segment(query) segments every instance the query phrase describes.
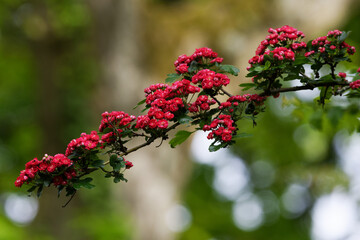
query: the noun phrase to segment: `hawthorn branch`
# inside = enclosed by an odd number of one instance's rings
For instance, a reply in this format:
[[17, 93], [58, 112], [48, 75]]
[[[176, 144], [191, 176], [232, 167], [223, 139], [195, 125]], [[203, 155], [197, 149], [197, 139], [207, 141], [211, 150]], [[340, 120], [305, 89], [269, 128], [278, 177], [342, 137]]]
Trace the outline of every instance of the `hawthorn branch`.
[[221, 91], [225, 94], [230, 97], [232, 97], [232, 95], [225, 90], [224, 91], [223, 87], [221, 87]]
[[300, 86], [291, 87], [287, 88], [283, 88], [267, 90], [260, 94], [258, 95], [261, 96], [268, 96], [279, 93], [290, 92], [305, 90], [313, 90], [314, 88], [321, 87], [328, 87], [341, 86], [345, 86], [343, 87], [349, 86], [349, 84], [345, 82], [337, 82], [333, 81], [335, 82], [317, 82], [307, 83], [306, 85]]

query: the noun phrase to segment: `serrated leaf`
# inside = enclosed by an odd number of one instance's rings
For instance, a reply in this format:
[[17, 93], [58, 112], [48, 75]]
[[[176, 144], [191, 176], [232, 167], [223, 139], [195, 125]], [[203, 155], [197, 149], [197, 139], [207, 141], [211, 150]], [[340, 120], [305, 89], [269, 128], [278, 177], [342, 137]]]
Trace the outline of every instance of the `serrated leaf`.
[[343, 31], [342, 33], [338, 38], [339, 42], [341, 43], [347, 38], [350, 33], [350, 31], [346, 32], [347, 31]]
[[115, 182], [113, 183], [119, 183], [117, 182], [123, 181], [127, 182], [128, 181], [121, 172], [120, 174], [118, 174], [115, 176], [113, 181]]
[[289, 81], [293, 80], [298, 79], [300, 78], [298, 74], [294, 73], [288, 73], [288, 74], [284, 79], [284, 81]]
[[166, 75], [168, 76], [165, 80], [166, 83], [172, 83], [174, 82], [181, 77], [181, 75], [176, 73], [171, 73]]
[[259, 72], [263, 71], [264, 67], [265, 66], [258, 66], [254, 68], [254, 71]]
[[65, 187], [64, 185], [59, 185], [58, 187], [57, 185], [58, 191], [57, 195], [58, 197], [59, 198], [62, 191]]
[[327, 74], [329, 75], [326, 75], [320, 78], [319, 80], [325, 82], [330, 82], [334, 81], [333, 76], [332, 78], [331, 74]]
[[135, 109], [146, 102], [146, 99], [141, 100], [140, 103], [139, 101], [135, 107], [132, 108]]
[[178, 145], [184, 142], [193, 132], [185, 131], [186, 130], [181, 130], [176, 133], [174, 138], [170, 140], [169, 145], [173, 148]]
[[43, 185], [40, 185], [37, 191], [37, 197], [40, 197], [43, 189]]
[[66, 189], [66, 196], [74, 195], [75, 194], [77, 190], [73, 187], [71, 186], [67, 186]]
[[112, 165], [111, 166], [113, 167], [113, 171], [117, 172], [121, 169], [122, 165], [121, 167], [121, 162], [117, 162]]
[[115, 154], [114, 154], [110, 156], [110, 165], [113, 163], [118, 161], [118, 156]]
[[190, 64], [189, 68], [188, 69], [189, 74], [190, 73], [195, 72], [198, 68], [198, 63], [196, 61], [192, 61]]
[[347, 94], [346, 97], [351, 98], [360, 98], [360, 92], [351, 92]]
[[89, 189], [93, 188], [94, 187], [96, 186], [90, 183], [93, 179], [91, 178], [84, 178], [86, 179], [81, 179], [80, 181], [80, 179], [76, 182], [73, 183], [73, 187], [76, 189], [78, 189], [82, 187]]
[[93, 161], [91, 164], [92, 167], [103, 167], [104, 165], [104, 161], [102, 160], [95, 160], [97, 161]]
[[213, 142], [209, 147], [209, 151], [212, 152], [218, 151], [220, 149], [228, 145], [226, 144], [228, 143], [223, 143], [216, 145], [215, 146], [215, 142]]
[[37, 187], [37, 186], [33, 186], [26, 191], [30, 193], [33, 192]]
[[254, 87], [256, 87], [256, 84], [254, 83], [243, 83], [238, 86], [242, 87], [242, 91], [246, 91]]
[[183, 124], [191, 122], [191, 121], [194, 119], [190, 117], [185, 115], [185, 116], [180, 117], [178, 120], [179, 123]]
[[49, 179], [45, 180], [44, 179], [44, 183], [43, 181], [44, 186], [49, 187], [51, 183], [51, 180], [47, 180]]
[[270, 68], [271, 64], [271, 62], [270, 61], [266, 61], [265, 63], [264, 70], [266, 70]]
[[309, 63], [310, 61], [307, 57], [303, 56], [298, 56], [294, 59], [296, 60], [292, 63], [295, 65], [301, 65]]
[[238, 74], [240, 71], [239, 69], [232, 65], [220, 65], [220, 67], [219, 68], [225, 72], [226, 72], [235, 76], [238, 76]]
[[259, 74], [259, 73], [253, 70], [249, 70], [251, 71], [245, 76], [248, 77], [253, 77]]

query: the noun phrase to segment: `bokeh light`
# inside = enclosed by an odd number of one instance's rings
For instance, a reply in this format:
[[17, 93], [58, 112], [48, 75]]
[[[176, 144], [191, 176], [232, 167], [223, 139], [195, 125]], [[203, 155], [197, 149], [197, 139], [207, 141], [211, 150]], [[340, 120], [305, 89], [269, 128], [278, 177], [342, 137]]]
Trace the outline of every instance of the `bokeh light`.
[[358, 214], [356, 201], [347, 194], [341, 191], [335, 191], [328, 195], [324, 195], [317, 200], [313, 208], [312, 215], [312, 222], [313, 220], [312, 230], [313, 238], [316, 240], [333, 240], [344, 239], [352, 233], [355, 228], [357, 224], [358, 218]]
[[5, 213], [8, 218], [15, 223], [23, 225], [26, 225], [32, 222], [36, 216], [38, 211], [38, 202], [35, 198], [14, 194], [9, 194], [6, 198], [4, 205], [4, 207]]
[[192, 218], [190, 211], [184, 206], [179, 204], [175, 204], [166, 212], [165, 219], [166, 225], [171, 231], [176, 232], [181, 232], [186, 230], [190, 225], [191, 224]]

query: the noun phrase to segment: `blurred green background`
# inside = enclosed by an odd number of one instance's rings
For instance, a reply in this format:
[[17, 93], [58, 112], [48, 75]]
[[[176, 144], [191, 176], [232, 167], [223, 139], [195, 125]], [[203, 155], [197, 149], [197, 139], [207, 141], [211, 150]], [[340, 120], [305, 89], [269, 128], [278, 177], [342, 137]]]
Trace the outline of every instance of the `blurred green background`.
[[[39, 199], [26, 197], [26, 189], [15, 189], [14, 181], [26, 162], [45, 153], [52, 154], [63, 152], [71, 139], [97, 128], [102, 111], [123, 110], [136, 115], [140, 112], [131, 108], [143, 98], [143, 89], [150, 84], [164, 81], [166, 74], [174, 71], [173, 64], [179, 54], [191, 54], [195, 48], [210, 47], [225, 59], [225, 63], [239, 66], [241, 73], [228, 88], [234, 94], [240, 93], [238, 83], [250, 80], [245, 78], [248, 59], [253, 56], [257, 46], [266, 35], [268, 27], [278, 27], [287, 24], [302, 30], [308, 39], [324, 35], [330, 30], [337, 29], [352, 31], [349, 42], [360, 50], [359, 11], [360, 4], [354, 0], [311, 1], [307, 0], [258, 0], [252, 1], [238, 0], [210, 1], [198, 0], [61, 0], [30, 1], [20, 0], [1, 0], [0, 7], [0, 240], [25, 239], [192, 239], [196, 240], [235, 239], [253, 240], [266, 239], [339, 239], [360, 240], [360, 232], [354, 227], [358, 222], [360, 182], [355, 172], [359, 169], [360, 156], [359, 135], [351, 135], [355, 131], [359, 132], [359, 101], [340, 99], [322, 109], [310, 100], [308, 95], [287, 94], [282, 98], [269, 101], [266, 113], [259, 117], [257, 127], [246, 121], [241, 123], [241, 131], [251, 133], [253, 137], [241, 139], [231, 150], [209, 155], [201, 150], [204, 145], [197, 137], [177, 149], [170, 149], [168, 145], [143, 151], [129, 160], [134, 161], [134, 170], [129, 171], [129, 183], [116, 185], [99, 175], [96, 179], [97, 188], [79, 193], [66, 209], [61, 207], [67, 200], [50, 189]], [[360, 65], [359, 55], [355, 55], [353, 63], [341, 68], [354, 68]], [[324, 215], [324, 206], [332, 206], [337, 211]], [[338, 215], [347, 211], [356, 215]], [[340, 228], [336, 219], [340, 219], [344, 226]]]

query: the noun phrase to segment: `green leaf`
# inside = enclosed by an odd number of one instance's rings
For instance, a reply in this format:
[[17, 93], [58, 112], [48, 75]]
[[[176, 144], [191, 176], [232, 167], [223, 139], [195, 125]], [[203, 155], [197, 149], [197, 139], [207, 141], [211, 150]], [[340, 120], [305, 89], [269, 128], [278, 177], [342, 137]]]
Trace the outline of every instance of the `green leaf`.
[[225, 143], [226, 142], [217, 145], [216, 146], [214, 141], [209, 147], [209, 151], [212, 152], [214, 152], [222, 148], [227, 146], [229, 144]]
[[256, 85], [255, 83], [241, 83], [243, 84], [238, 85], [243, 88], [242, 91], [245, 91], [250, 89], [257, 86]]
[[271, 64], [271, 62], [270, 61], [266, 61], [265, 63], [264, 70], [266, 70], [270, 68]]
[[37, 192], [37, 197], [40, 197], [43, 189], [43, 185], [40, 185]]
[[115, 182], [113, 183], [119, 183], [117, 182], [123, 181], [127, 182], [128, 181], [121, 172], [120, 174], [118, 174], [115, 176], [113, 181]]
[[329, 100], [332, 96], [332, 92], [330, 87], [322, 87], [318, 88], [320, 89], [320, 104], [324, 104], [325, 102], [325, 100]]
[[58, 194], [57, 192], [58, 199], [59, 198], [62, 191], [65, 187], [64, 185], [59, 185], [57, 186], [58, 190]]
[[118, 161], [118, 156], [115, 154], [114, 154], [110, 156], [110, 165], [115, 162]]
[[186, 116], [181, 116], [178, 120], [179, 123], [183, 124], [188, 123], [194, 120], [193, 119], [193, 118], [189, 117], [191, 116], [184, 115]]
[[103, 167], [104, 165], [104, 161], [102, 160], [95, 160], [97, 161], [93, 161], [91, 164], [91, 166], [96, 167]]
[[37, 186], [33, 186], [26, 191], [30, 193], [33, 192], [36, 188]]
[[341, 57], [334, 57], [334, 61], [337, 62], [345, 61], [349, 61], [350, 59], [347, 57], [341, 56], [343, 57], [339, 56]]
[[254, 68], [254, 71], [259, 72], [263, 71], [264, 70], [264, 66], [258, 66]]
[[123, 159], [124, 161], [123, 157], [119, 157], [115, 154], [110, 157], [110, 166], [113, 167], [113, 171], [118, 172], [122, 167], [122, 162], [124, 162]]
[[298, 56], [294, 59], [296, 60], [292, 63], [295, 65], [301, 65], [309, 63], [310, 61], [307, 57], [303, 56]]
[[240, 71], [239, 69], [232, 65], [220, 65], [220, 67], [219, 68], [225, 72], [226, 72], [235, 76], [238, 76], [238, 74]]
[[66, 189], [66, 196], [74, 195], [75, 194], [77, 190], [73, 187], [71, 186], [67, 186]]
[[312, 70], [317, 71], [321, 69], [321, 67], [325, 64], [323, 64], [320, 62], [315, 62], [315, 63], [311, 65], [311, 69], [314, 69]]
[[170, 140], [169, 145], [173, 148], [177, 145], [178, 145], [184, 142], [193, 132], [185, 131], [186, 130], [181, 130], [176, 133], [174, 138]]
[[96, 186], [90, 183], [93, 179], [89, 177], [90, 178], [81, 179], [80, 181], [80, 179], [76, 182], [73, 183], [73, 187], [76, 189], [78, 189], [82, 187], [89, 189], [93, 188], [94, 187]]
[[111, 165], [113, 167], [113, 171], [118, 172], [121, 168], [122, 164], [121, 166], [121, 162], [116, 162]]
[[132, 108], [135, 109], [146, 102], [146, 99], [141, 100], [140, 103], [139, 101], [135, 107]]
[[51, 183], [51, 180], [47, 179], [45, 180], [44, 181], [44, 186], [49, 187]]
[[344, 30], [340, 36], [338, 36], [339, 43], [341, 43], [347, 38], [350, 33], [350, 31], [347, 32], [345, 31]]
[[360, 92], [351, 92], [347, 94], [346, 97], [351, 98], [360, 98]]
[[288, 74], [284, 79], [284, 81], [288, 81], [298, 79], [300, 78], [298, 74], [294, 73], [288, 73]]
[[188, 67], [188, 72], [191, 73], [196, 71], [197, 69], [198, 71], [198, 63], [196, 61], [192, 61], [190, 64], [189, 69]]
[[166, 75], [168, 76], [165, 80], [166, 83], [172, 83], [174, 82], [181, 77], [181, 75], [176, 73], [171, 73]]
[[248, 77], [253, 77], [259, 74], [259, 73], [253, 70], [249, 70], [251, 71], [245, 76]]
[[329, 75], [326, 75], [320, 78], [319, 81], [327, 82], [331, 82], [334, 81], [333, 76], [332, 78], [331, 74], [327, 74]]

